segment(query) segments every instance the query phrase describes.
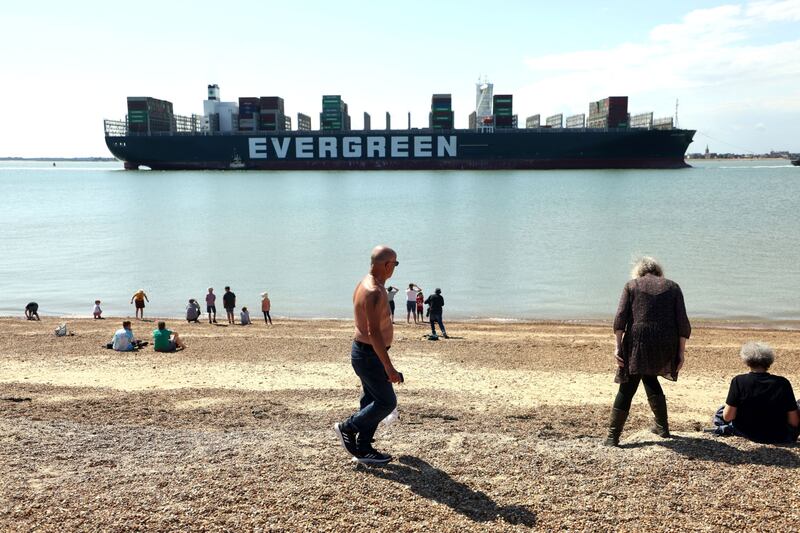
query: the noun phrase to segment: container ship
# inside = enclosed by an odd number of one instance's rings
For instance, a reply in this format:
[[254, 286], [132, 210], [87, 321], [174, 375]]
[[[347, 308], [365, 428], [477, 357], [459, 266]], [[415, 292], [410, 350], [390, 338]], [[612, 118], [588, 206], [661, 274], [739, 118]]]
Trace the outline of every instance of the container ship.
[[371, 129], [371, 115], [364, 113], [364, 130], [352, 130], [348, 107], [340, 95], [323, 95], [319, 130], [311, 130], [311, 117], [299, 112], [294, 130], [291, 118], [284, 113], [284, 99], [276, 96], [239, 98], [237, 102], [222, 102], [218, 85], [209, 85], [203, 115], [180, 116], [173, 113], [172, 102], [149, 97], [128, 97], [125, 120], [104, 120], [106, 145], [114, 156], [124, 162], [126, 169], [180, 170], [213, 169], [258, 170], [442, 170], [668, 168], [686, 168], [685, 153], [696, 131], [675, 128], [672, 118], [653, 119], [653, 112], [630, 115], [627, 96], [613, 96], [590, 103], [588, 115], [551, 115], [542, 122], [540, 115], [528, 116], [522, 128], [513, 112], [513, 95], [493, 93], [492, 83], [476, 83], [476, 108], [469, 116], [468, 129], [455, 129], [451, 94], [433, 94], [427, 128], [412, 128], [409, 113], [407, 129], [391, 129], [391, 117], [387, 112], [385, 129]]

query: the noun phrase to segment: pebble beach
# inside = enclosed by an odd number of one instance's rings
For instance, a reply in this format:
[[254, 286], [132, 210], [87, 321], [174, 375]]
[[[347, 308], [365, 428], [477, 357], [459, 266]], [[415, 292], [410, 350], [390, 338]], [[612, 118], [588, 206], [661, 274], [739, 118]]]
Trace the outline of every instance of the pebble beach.
[[[0, 531], [609, 531], [714, 531], [747, 530], [799, 531], [800, 511], [794, 496], [800, 486], [800, 447], [772, 446], [703, 434], [713, 412], [724, 400], [731, 377], [744, 372], [737, 351], [746, 340], [762, 340], [777, 351], [773, 373], [787, 376], [800, 389], [800, 332], [789, 329], [726, 327], [716, 323], [696, 324], [687, 348], [687, 363], [677, 383], [663, 381], [674, 439], [660, 439], [647, 430], [651, 418], [643, 390], [637, 393], [619, 450], [601, 445], [614, 393], [613, 335], [609, 324], [554, 322], [447, 322], [451, 340], [427, 341], [428, 327], [397, 323], [391, 356], [407, 382], [397, 387], [400, 420], [378, 432], [376, 446], [396, 457], [384, 468], [353, 464], [332, 433], [332, 424], [356, 410], [361, 387], [348, 362], [352, 322], [277, 320], [275, 325], [227, 326], [167, 321], [186, 341], [189, 349], [175, 354], [155, 353], [151, 346], [131, 354], [104, 349], [122, 319], [69, 319], [70, 337], [55, 337], [52, 330], [64, 320], [45, 317], [40, 323], [0, 317]], [[148, 340], [156, 320], [132, 323], [136, 337]]]

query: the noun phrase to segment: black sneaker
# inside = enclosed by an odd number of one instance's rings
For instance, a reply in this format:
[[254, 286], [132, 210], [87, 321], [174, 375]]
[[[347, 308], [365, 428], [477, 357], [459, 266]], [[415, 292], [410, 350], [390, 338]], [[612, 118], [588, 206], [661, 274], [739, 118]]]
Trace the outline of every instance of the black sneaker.
[[392, 461], [392, 456], [374, 449], [370, 444], [359, 448], [359, 455], [356, 456], [357, 461], [364, 464], [383, 465]]
[[360, 455], [357, 447], [356, 438], [356, 432], [346, 429], [345, 423], [334, 423], [334, 430], [340, 441], [340, 442], [347, 452], [358, 458]]

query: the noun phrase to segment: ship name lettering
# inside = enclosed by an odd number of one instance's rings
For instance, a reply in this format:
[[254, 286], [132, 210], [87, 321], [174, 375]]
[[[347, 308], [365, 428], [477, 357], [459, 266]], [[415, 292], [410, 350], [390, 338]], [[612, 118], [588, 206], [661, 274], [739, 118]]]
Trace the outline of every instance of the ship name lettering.
[[295, 155], [297, 159], [314, 158], [313, 149], [313, 139], [308, 137], [299, 137], [295, 139]]
[[370, 158], [374, 157], [385, 158], [385, 149], [386, 141], [384, 137], [367, 137], [367, 157]]
[[361, 145], [361, 139], [358, 137], [344, 137], [342, 140], [342, 146], [343, 156], [346, 158], [357, 158], [361, 157], [362, 152]]
[[271, 141], [276, 154], [279, 159], [284, 159], [288, 152], [290, 144], [291, 138], [284, 138], [280, 139], [273, 137]]
[[249, 155], [250, 159], [267, 159], [267, 145], [266, 138], [249, 138]]
[[319, 137], [318, 142], [318, 157], [321, 159], [329, 157], [336, 159], [337, 157], [337, 139], [334, 137]]
[[318, 159], [357, 158], [387, 158], [387, 144], [390, 158], [407, 158], [411, 156], [418, 158], [427, 158], [434, 157], [434, 144], [436, 157], [457, 157], [457, 136], [441, 136], [418, 135], [413, 137], [405, 136], [348, 136], [340, 138], [332, 136], [310, 137], [254, 137], [248, 139], [249, 149], [249, 159], [265, 159], [272, 157], [279, 159], [286, 159], [294, 143], [294, 159]]
[[408, 136], [391, 136], [391, 157], [408, 157]]

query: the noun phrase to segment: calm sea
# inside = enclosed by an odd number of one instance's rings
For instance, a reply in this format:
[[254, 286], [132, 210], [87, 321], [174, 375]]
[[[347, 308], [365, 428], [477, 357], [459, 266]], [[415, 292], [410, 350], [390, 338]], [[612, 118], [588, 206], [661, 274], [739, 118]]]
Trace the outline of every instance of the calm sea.
[[400, 263], [390, 284], [402, 287], [414, 281], [428, 293], [440, 286], [446, 299], [445, 318], [595, 319], [612, 317], [633, 258], [644, 253], [661, 259], [667, 276], [682, 285], [690, 317], [772, 321], [800, 319], [800, 170], [783, 161], [700, 162], [685, 170], [462, 172], [253, 172], [231, 171], [187, 172], [123, 171], [119, 163], [60, 163], [0, 162], [0, 315], [20, 314], [27, 301], [37, 301], [43, 314], [88, 316], [97, 297], [108, 315], [132, 315], [131, 294], [143, 287], [150, 297], [149, 315], [180, 316], [189, 297], [202, 298], [210, 285], [220, 294], [227, 283], [238, 296], [238, 304], [259, 311], [259, 292], [269, 290], [275, 316], [349, 318], [352, 289], [367, 269], [370, 249], [381, 242], [397, 249]]

